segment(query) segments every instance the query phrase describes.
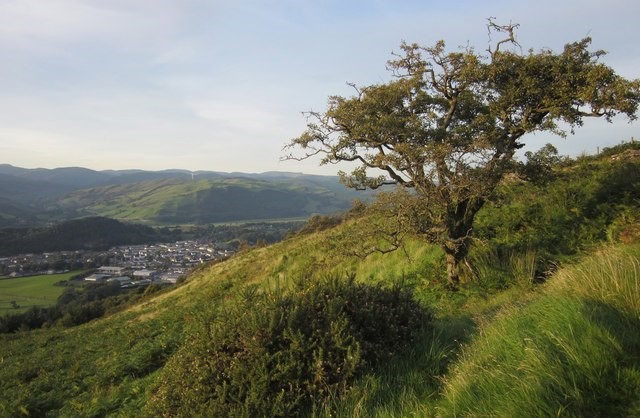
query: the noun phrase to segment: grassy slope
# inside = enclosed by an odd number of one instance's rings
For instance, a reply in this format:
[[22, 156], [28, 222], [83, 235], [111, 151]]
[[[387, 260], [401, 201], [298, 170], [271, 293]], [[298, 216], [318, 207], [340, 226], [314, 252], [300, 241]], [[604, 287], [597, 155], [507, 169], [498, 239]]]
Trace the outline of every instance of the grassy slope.
[[[307, 216], [314, 213], [326, 213], [345, 209], [350, 200], [321, 185], [270, 182], [241, 178], [211, 179], [196, 180], [172, 179], [147, 181], [139, 183], [107, 186], [83, 190], [73, 193], [60, 202], [64, 208], [82, 208], [86, 213], [120, 219], [159, 223], [216, 222], [232, 220], [242, 220], [258, 218], [260, 214], [250, 202], [258, 201], [264, 213], [269, 212], [269, 217], [274, 218], [297, 216]], [[299, 208], [292, 212], [292, 208]]]
[[[614, 416], [637, 416], [640, 391], [638, 325], [638, 267], [639, 247], [629, 247], [629, 255], [618, 257], [612, 249], [561, 269], [543, 290], [519, 285], [489, 292], [481, 286], [468, 286], [458, 293], [444, 292], [438, 279], [441, 273], [440, 252], [412, 241], [407, 248], [407, 256], [401, 252], [374, 256], [364, 261], [332, 255], [326, 244], [336, 240], [343, 227], [294, 238], [270, 247], [256, 249], [195, 272], [184, 285], [123, 312], [68, 330], [43, 330], [30, 333], [0, 336], [0, 416], [17, 416], [25, 412], [38, 416], [54, 410], [58, 416], [135, 416], [149, 396], [148, 389], [166, 360], [171, 357], [186, 335], [198, 327], [207, 310], [217, 309], [234, 300], [234, 295], [245, 283], [259, 283], [265, 286], [286, 286], [289, 280], [303, 275], [355, 271], [360, 280], [386, 282], [399, 278], [416, 288], [418, 298], [435, 307], [437, 318], [435, 331], [375, 375], [364, 376], [345, 399], [320, 411], [318, 415], [352, 417], [437, 416], [584, 416], [590, 409], [602, 412], [605, 407]], [[614, 266], [599, 273], [598, 266]]]
[[560, 271], [534, 301], [522, 306], [515, 304], [504, 309], [496, 319], [489, 323], [466, 349], [447, 377], [442, 405], [439, 411], [441, 416], [498, 416], [541, 417], [545, 416], [574, 417], [597, 416], [620, 417], [640, 416], [640, 290], [640, 246], [625, 251], [609, 249]]
[[[22, 409], [37, 415], [50, 409], [59, 410], [62, 416], [103, 416], [118, 411], [126, 417], [137, 410], [146, 398], [145, 389], [153, 374], [176, 349], [192, 325], [198, 323], [203, 311], [232, 299], [234, 294], [242, 285], [253, 282], [261, 282], [268, 286], [281, 285], [305, 271], [316, 271], [320, 275], [332, 270], [342, 272], [352, 269], [354, 261], [343, 264], [328, 260], [321, 243], [331, 240], [336, 231], [326, 231], [318, 234], [295, 238], [269, 247], [253, 250], [224, 262], [199, 270], [192, 275], [186, 284], [121, 313], [74, 328], [66, 329], [41, 330], [30, 333], [0, 336], [3, 366], [0, 370], [0, 416], [13, 416]], [[416, 269], [419, 264], [410, 262], [400, 252], [386, 256], [386, 262], [356, 264], [361, 275], [380, 281], [404, 269]]]
[[151, 219], [166, 207], [171, 207], [179, 201], [209, 187], [211, 181], [204, 180], [196, 182], [174, 179], [172, 180], [157, 180], [131, 184], [107, 186], [83, 190], [73, 193], [61, 202], [64, 207], [83, 207], [91, 213], [103, 216], [125, 219]]
[[[515, 338], [514, 351], [499, 355], [509, 356], [527, 352], [527, 340], [520, 341], [521, 334], [509, 337], [510, 328], [520, 332], [524, 325], [540, 322], [540, 326], [528, 329], [529, 335], [543, 335], [548, 324], [555, 322], [557, 331], [570, 330], [587, 320], [577, 307], [593, 296], [590, 290], [583, 295], [567, 295], [567, 285], [555, 285], [553, 280], [544, 292], [531, 293], [515, 287], [487, 298], [485, 294], [469, 288], [457, 294], [442, 292], [435, 283], [429, 284], [427, 266], [431, 266], [439, 254], [413, 242], [407, 249], [413, 260], [400, 253], [374, 257], [370, 262], [349, 261], [330, 265], [331, 257], [324, 253], [322, 243], [331, 240], [336, 231], [325, 231], [318, 234], [295, 238], [270, 247], [252, 250], [232, 259], [197, 271], [186, 284], [121, 313], [79, 327], [63, 330], [46, 330], [0, 337], [3, 365], [0, 374], [0, 416], [12, 416], [22, 408], [35, 416], [49, 409], [59, 410], [60, 416], [130, 416], [143, 405], [148, 395], [145, 391], [154, 378], [154, 373], [172, 354], [206, 310], [230, 300], [243, 283], [259, 282], [269, 286], [286, 284], [287, 280], [316, 266], [319, 274], [335, 271], [356, 271], [364, 280], [383, 281], [403, 274], [406, 281], [418, 283], [419, 296], [435, 306], [438, 317], [435, 334], [423, 336], [422, 342], [378, 374], [364, 377], [346, 400], [331, 406], [333, 416], [434, 416], [438, 410], [444, 416], [455, 416], [459, 408], [456, 391], [465, 391], [464, 385], [482, 380], [481, 371], [486, 369], [489, 381], [494, 382], [494, 373], [503, 373], [509, 389], [510, 374], [522, 367], [522, 361], [504, 365], [509, 370], [501, 372], [493, 370], [498, 362], [494, 358], [506, 345], [503, 340], [484, 342], [489, 337]], [[588, 260], [559, 274], [559, 281], [576, 269], [590, 270], [601, 262]], [[477, 335], [460, 360], [455, 360], [461, 344], [473, 335]], [[636, 364], [632, 362], [630, 367], [619, 371], [630, 376], [625, 391], [632, 387]], [[492, 394], [485, 394], [486, 399], [473, 399], [470, 403], [472, 409], [492, 400]], [[637, 361], [638, 357], [623, 355], [623, 346], [617, 348], [617, 360]], [[558, 306], [565, 310], [556, 315], [549, 305], [554, 298], [561, 298]], [[477, 349], [483, 359], [489, 358], [491, 363], [478, 366], [473, 358]], [[596, 347], [598, 358], [605, 359], [610, 347]], [[618, 331], [594, 330], [601, 340]], [[550, 379], [558, 379], [568, 368], [561, 368]], [[441, 396], [443, 374], [446, 382], [445, 397]], [[626, 306], [626, 302], [610, 302], [616, 306]], [[453, 373], [445, 373], [453, 360]], [[607, 299], [612, 292], [598, 291]], [[558, 338], [576, 338], [572, 333]], [[472, 416], [485, 416], [467, 411]], [[493, 382], [490, 390], [498, 390]], [[496, 415], [508, 416], [511, 411]], [[524, 391], [523, 399], [530, 399]]]

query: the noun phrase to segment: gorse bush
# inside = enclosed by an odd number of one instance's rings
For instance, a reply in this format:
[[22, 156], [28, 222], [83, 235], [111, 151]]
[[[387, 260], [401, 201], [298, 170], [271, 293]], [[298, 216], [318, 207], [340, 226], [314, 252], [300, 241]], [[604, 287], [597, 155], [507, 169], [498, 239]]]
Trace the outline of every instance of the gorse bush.
[[[640, 194], [640, 163], [634, 160], [612, 161], [602, 159], [573, 162], [571, 167], [556, 166], [554, 173], [554, 181], [543, 185], [532, 182], [504, 184], [495, 200], [486, 205], [478, 215], [475, 227], [476, 237], [498, 255], [507, 255], [535, 250], [539, 259], [550, 263], [563, 260], [608, 241], [633, 242], [638, 236], [637, 219], [640, 208], [640, 203], [637, 198]], [[548, 266], [542, 264], [540, 273], [544, 273]], [[508, 260], [500, 260], [504, 264]]]
[[342, 397], [355, 379], [364, 372], [372, 369], [410, 343], [414, 337], [430, 323], [431, 315], [416, 302], [407, 288], [401, 286], [387, 287], [373, 286], [357, 283], [352, 275], [346, 279], [333, 277], [311, 283], [299, 280], [289, 292], [278, 290], [263, 292], [254, 287], [246, 287], [239, 302], [201, 322], [199, 329], [166, 366], [151, 392], [146, 412], [148, 416], [178, 417], [183, 416], [267, 417], [297, 416], [313, 411], [321, 402]]

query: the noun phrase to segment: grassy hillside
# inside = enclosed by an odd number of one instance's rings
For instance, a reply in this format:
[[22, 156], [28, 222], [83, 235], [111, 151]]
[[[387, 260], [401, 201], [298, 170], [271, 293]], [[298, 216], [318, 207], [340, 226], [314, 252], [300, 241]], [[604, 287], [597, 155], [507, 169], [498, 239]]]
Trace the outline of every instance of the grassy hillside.
[[583, 417], [592, 416], [625, 417], [640, 416], [640, 290], [640, 268], [638, 247], [624, 251], [608, 249], [558, 273], [534, 300], [524, 305], [509, 305], [473, 339], [446, 378], [442, 405], [438, 409], [441, 416], [456, 416]]
[[264, 181], [246, 178], [197, 179], [176, 179], [154, 180], [137, 183], [105, 186], [78, 191], [66, 197], [58, 203], [66, 210], [80, 210], [83, 214], [104, 216], [124, 220], [165, 224], [198, 223], [200, 224], [231, 221], [307, 217], [316, 213], [329, 213], [345, 210], [350, 203], [350, 198], [321, 185], [316, 186], [309, 183]]
[[273, 172], [258, 174], [198, 171], [194, 173], [183, 170], [147, 171], [139, 170], [117, 170], [97, 171], [76, 167], [52, 169], [26, 169], [0, 163], [0, 227], [35, 226], [86, 216], [105, 216], [124, 220], [157, 224], [203, 224], [220, 222], [274, 219], [306, 218], [317, 213], [324, 214], [345, 210], [354, 198], [365, 198], [371, 194], [346, 189], [335, 176], [320, 176], [295, 173]]
[[[108, 317], [73, 328], [0, 335], [0, 416], [124, 417], [135, 416], [217, 416], [211, 411], [227, 411], [219, 416], [299, 416], [388, 417], [638, 416], [640, 403], [640, 341], [638, 337], [640, 278], [637, 188], [640, 176], [632, 176], [639, 163], [586, 160], [556, 168], [554, 178], [545, 184], [506, 183], [500, 199], [485, 208], [478, 225], [478, 240], [473, 252], [474, 264], [459, 292], [447, 292], [441, 251], [410, 237], [403, 251], [361, 259], [346, 256], [343, 250], [354, 242], [348, 238], [366, 218], [352, 218], [335, 227], [299, 235], [269, 247], [252, 249], [226, 261], [204, 267], [193, 273], [183, 285]], [[338, 279], [346, 273], [355, 275], [355, 283]], [[394, 335], [393, 342], [383, 340], [384, 335]]]
[[[569, 411], [564, 416], [585, 416], [578, 413], [605, 401], [600, 408], [618, 408], [620, 417], [637, 406], [639, 358], [637, 330], [638, 266], [639, 247], [632, 247], [627, 255], [618, 257], [616, 250], [606, 250], [599, 256], [560, 270], [543, 290], [525, 291], [517, 286], [488, 294], [470, 287], [455, 295], [439, 289], [438, 283], [415, 282], [421, 298], [432, 306], [436, 317], [435, 325], [375, 372], [361, 375], [340, 402], [327, 402], [317, 414], [329, 416], [455, 416], [454, 411], [467, 410], [469, 416], [484, 416], [482, 410], [505, 410], [495, 416], [513, 416], [510, 401], [519, 398], [535, 417], [539, 410]], [[300, 270], [321, 264], [325, 257], [316, 249], [323, 240], [331, 239], [335, 231], [294, 239], [266, 248], [253, 250], [228, 261], [197, 271], [184, 286], [110, 317], [67, 330], [53, 329], [0, 336], [4, 363], [0, 373], [0, 416], [18, 416], [22, 411], [40, 417], [50, 410], [61, 416], [138, 416], [155, 394], [165, 365], [179, 361], [185, 342], [193, 341], [224, 307], [237, 302], [246, 284], [253, 282], [269, 287], [286, 285]], [[436, 251], [430, 260], [408, 261], [399, 253], [382, 256], [373, 263], [356, 263], [361, 278], [386, 282], [400, 270], [407, 278], [433, 275], [421, 267], [438, 259]], [[538, 381], [539, 388], [545, 388], [556, 397], [532, 397], [533, 385], [529, 381]], [[591, 287], [584, 286], [580, 295], [570, 290], [579, 274]], [[608, 263], [617, 273], [611, 274], [604, 268], [597, 278], [585, 273]], [[553, 368], [538, 369], [535, 364], [548, 364], [552, 360], [560, 362]], [[330, 270], [350, 269], [352, 263], [336, 264]], [[512, 385], [515, 377], [525, 379], [517, 388]], [[418, 257], [417, 245], [408, 254]], [[619, 394], [611, 393], [613, 387], [621, 389]], [[544, 370], [544, 376], [535, 375], [538, 370]]]
[[[127, 311], [68, 330], [52, 329], [0, 336], [3, 360], [3, 367], [0, 372], [2, 410], [6, 416], [14, 416], [24, 410], [37, 417], [50, 410], [56, 410], [62, 416], [102, 416], [117, 412], [123, 416], [135, 416], [151, 395], [151, 386], [164, 364], [189, 337], [197, 334], [204, 322], [219, 309], [237, 300], [244, 286], [255, 282], [267, 287], [278, 285], [285, 286], [302, 271], [317, 271], [318, 275], [324, 274], [328, 260], [321, 248], [321, 243], [332, 239], [335, 230], [288, 240], [270, 247], [252, 250], [230, 260], [200, 270], [192, 275], [186, 284]], [[386, 265], [392, 270], [406, 264], [405, 256], [398, 253], [388, 256]], [[375, 270], [361, 272], [376, 280], [386, 280], [387, 269], [378, 265]], [[334, 265], [332, 269], [340, 271], [348, 267], [350, 263]], [[410, 263], [407, 270], [418, 268]]]

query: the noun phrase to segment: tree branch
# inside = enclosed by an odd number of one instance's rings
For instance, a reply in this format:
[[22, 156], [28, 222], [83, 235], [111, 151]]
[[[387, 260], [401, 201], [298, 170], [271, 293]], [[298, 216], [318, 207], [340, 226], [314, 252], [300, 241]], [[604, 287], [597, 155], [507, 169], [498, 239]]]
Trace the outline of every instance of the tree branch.
[[491, 43], [491, 32], [501, 33], [505, 33], [509, 36], [497, 42], [494, 51], [491, 50], [491, 46], [490, 44], [487, 50], [491, 55], [493, 57], [497, 53], [498, 53], [501, 45], [507, 43], [511, 43], [516, 46], [520, 47], [520, 44], [516, 41], [515, 36], [515, 30], [521, 25], [511, 23], [511, 22], [507, 25], [499, 25], [494, 22], [495, 17], [489, 17], [487, 27], [489, 39]]

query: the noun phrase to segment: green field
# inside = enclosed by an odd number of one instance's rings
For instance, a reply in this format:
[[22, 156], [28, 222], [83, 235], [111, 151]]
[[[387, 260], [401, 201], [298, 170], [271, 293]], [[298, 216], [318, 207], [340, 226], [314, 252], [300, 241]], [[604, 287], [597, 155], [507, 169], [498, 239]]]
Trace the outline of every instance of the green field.
[[[64, 290], [64, 286], [55, 286], [54, 284], [63, 280], [67, 280], [73, 276], [78, 275], [78, 271], [60, 274], [32, 276], [26, 277], [3, 279], [0, 280], [0, 316], [9, 313], [17, 313], [25, 311], [34, 306], [45, 307], [56, 303], [57, 299]], [[18, 308], [12, 307], [12, 301], [16, 302]]]

